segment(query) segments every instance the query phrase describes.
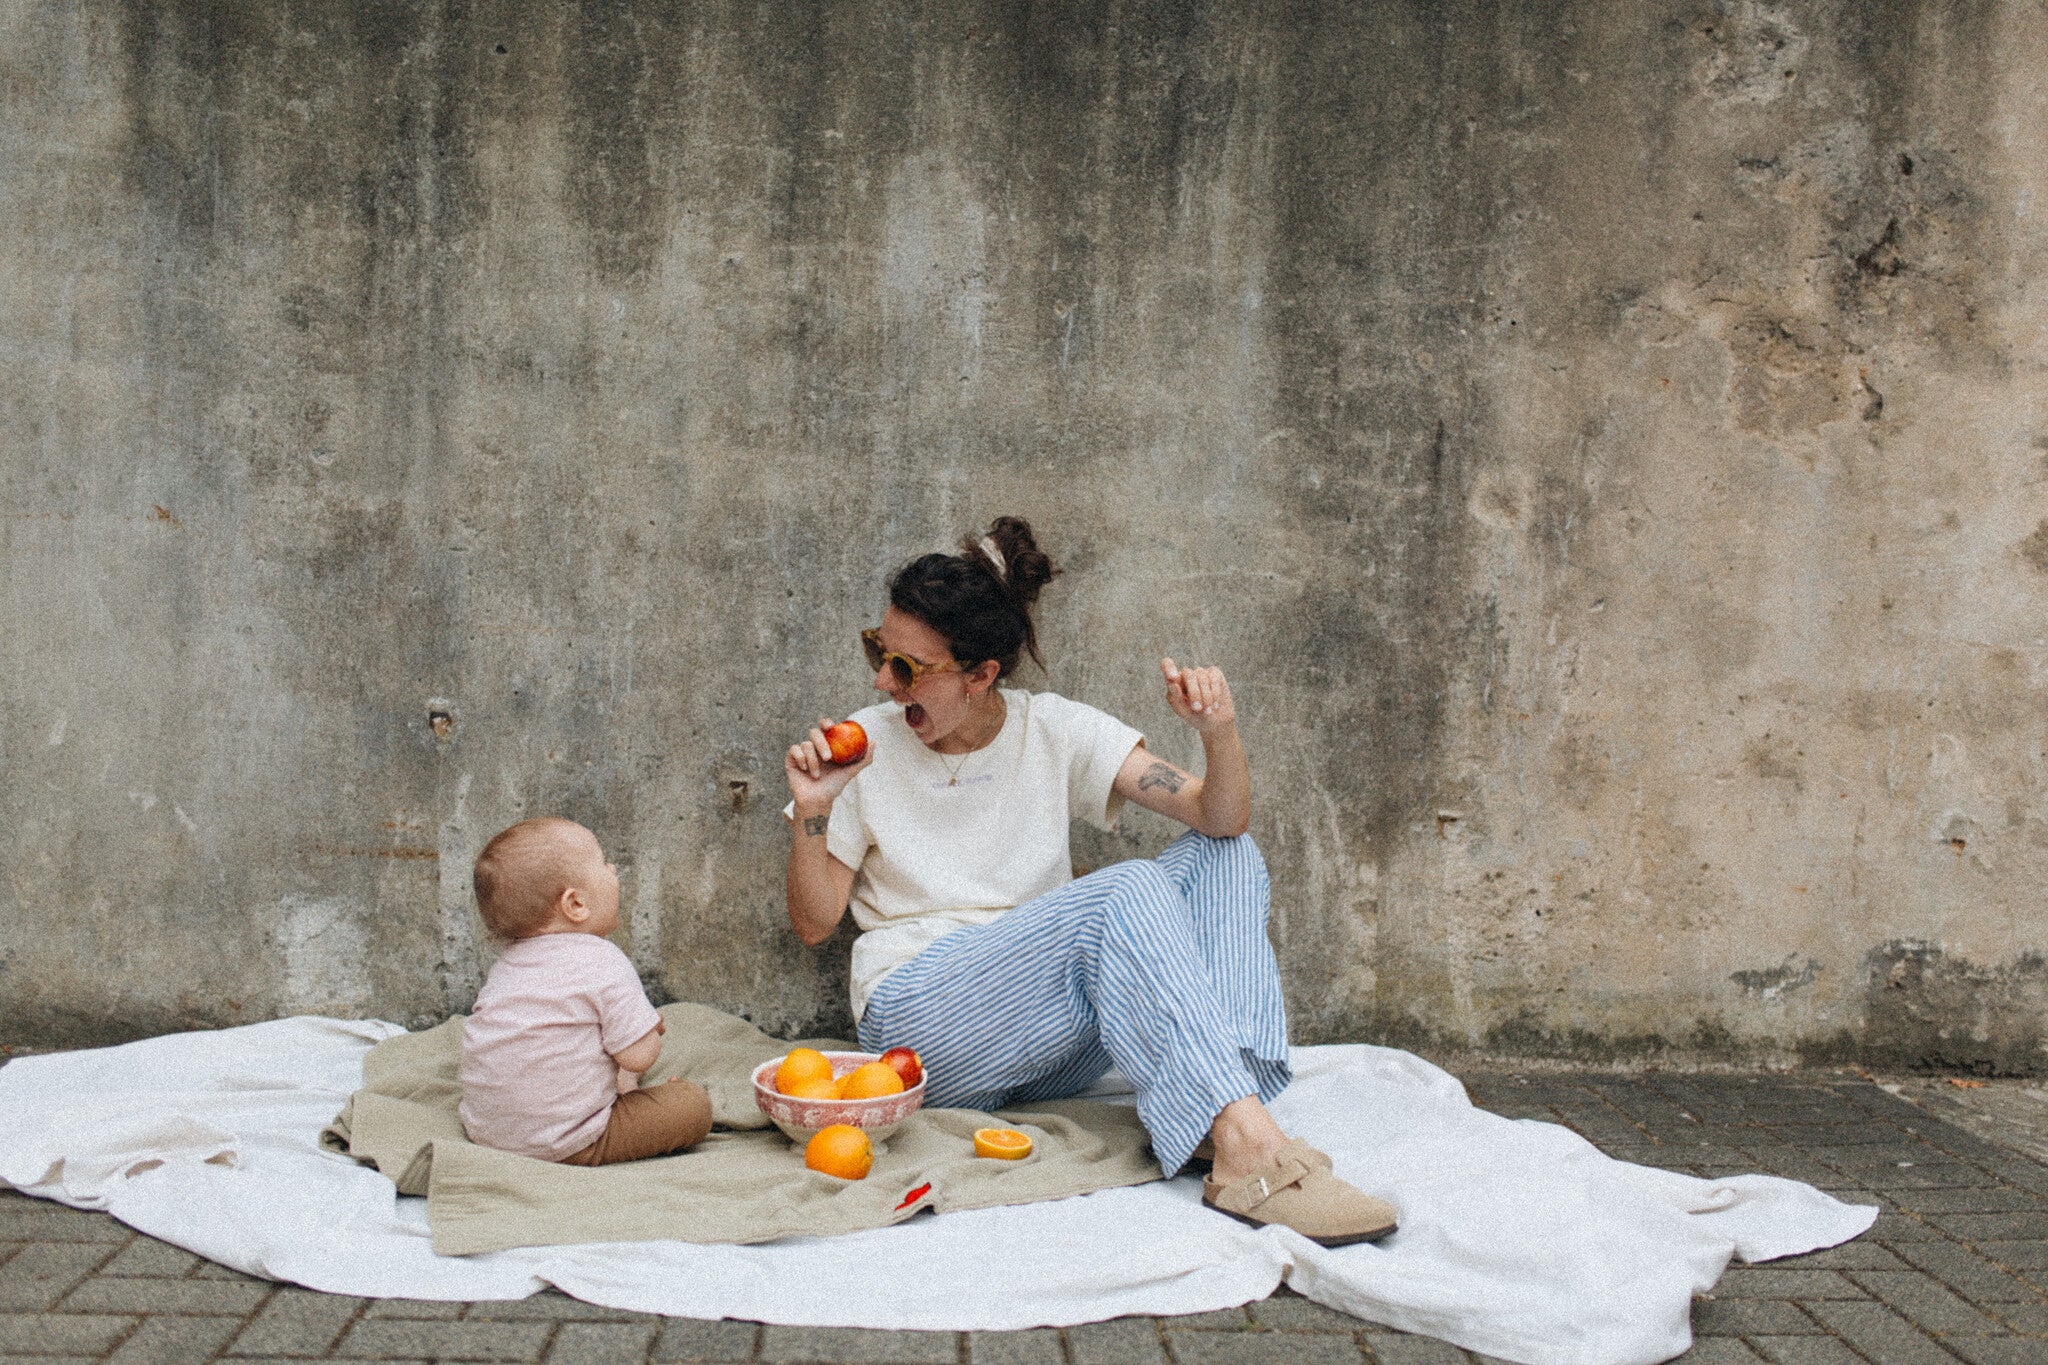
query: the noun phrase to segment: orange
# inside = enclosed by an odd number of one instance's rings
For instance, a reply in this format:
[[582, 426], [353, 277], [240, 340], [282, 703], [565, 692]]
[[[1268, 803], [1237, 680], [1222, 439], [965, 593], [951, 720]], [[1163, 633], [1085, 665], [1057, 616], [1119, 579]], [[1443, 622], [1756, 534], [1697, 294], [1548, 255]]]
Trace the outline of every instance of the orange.
[[1019, 1160], [1029, 1155], [1033, 1149], [1032, 1139], [1028, 1135], [1013, 1129], [987, 1128], [974, 1132], [975, 1155], [982, 1157], [1009, 1160]]
[[796, 1094], [796, 1086], [822, 1079], [829, 1083], [834, 1079], [831, 1062], [821, 1052], [810, 1048], [800, 1047], [794, 1049], [785, 1057], [775, 1073], [775, 1089], [782, 1094]]
[[813, 1100], [823, 1099], [830, 1100], [839, 1098], [838, 1086], [830, 1078], [820, 1078], [803, 1081], [792, 1088], [782, 1092], [794, 1098]]
[[805, 1149], [805, 1165], [810, 1169], [847, 1180], [860, 1180], [868, 1174], [872, 1166], [873, 1154], [871, 1143], [863, 1130], [853, 1125], [837, 1124], [822, 1128], [811, 1138]]
[[839, 1084], [839, 1099], [861, 1099], [874, 1098], [903, 1092], [905, 1088], [901, 1077], [889, 1066], [878, 1061], [864, 1064], [847, 1075]]

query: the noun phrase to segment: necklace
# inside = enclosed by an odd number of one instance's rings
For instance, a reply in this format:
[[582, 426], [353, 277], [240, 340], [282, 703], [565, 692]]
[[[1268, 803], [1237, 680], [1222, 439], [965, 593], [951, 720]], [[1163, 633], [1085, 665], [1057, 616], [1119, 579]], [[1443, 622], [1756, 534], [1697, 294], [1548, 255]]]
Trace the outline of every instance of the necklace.
[[[996, 734], [992, 734], [979, 745], [960, 753], [957, 763], [947, 764], [945, 754], [937, 750], [932, 751], [947, 769], [948, 779], [946, 786], [953, 787], [958, 786], [960, 773], [970, 758], [994, 741]], [[998, 713], [997, 734], [1001, 731], [1003, 722], [1006, 718], [1007, 706], [1002, 706]]]

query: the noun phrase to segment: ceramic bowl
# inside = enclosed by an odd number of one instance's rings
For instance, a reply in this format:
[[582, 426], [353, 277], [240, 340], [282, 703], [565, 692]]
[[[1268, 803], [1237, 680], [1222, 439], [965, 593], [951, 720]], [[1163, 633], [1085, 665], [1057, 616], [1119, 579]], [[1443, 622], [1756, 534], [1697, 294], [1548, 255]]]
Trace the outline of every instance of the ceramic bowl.
[[[925, 1080], [899, 1093], [875, 1098], [842, 1100], [804, 1099], [777, 1093], [773, 1077], [783, 1058], [779, 1057], [758, 1066], [752, 1075], [757, 1106], [792, 1140], [804, 1144], [822, 1128], [835, 1124], [850, 1124], [864, 1129], [873, 1141], [885, 1139], [923, 1103]], [[878, 1054], [848, 1051], [828, 1051], [823, 1054], [832, 1062], [835, 1080], [846, 1075], [862, 1064], [879, 1060]]]

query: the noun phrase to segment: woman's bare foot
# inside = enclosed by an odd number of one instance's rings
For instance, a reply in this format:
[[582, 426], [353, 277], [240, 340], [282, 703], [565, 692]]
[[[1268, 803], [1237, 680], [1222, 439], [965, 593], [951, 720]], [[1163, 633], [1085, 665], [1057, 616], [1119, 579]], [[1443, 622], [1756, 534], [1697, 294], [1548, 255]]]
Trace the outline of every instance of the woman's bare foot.
[[1214, 1165], [1211, 1179], [1222, 1186], [1232, 1184], [1270, 1165], [1275, 1155], [1288, 1139], [1257, 1097], [1249, 1096], [1227, 1104], [1213, 1121], [1210, 1133], [1215, 1149]]

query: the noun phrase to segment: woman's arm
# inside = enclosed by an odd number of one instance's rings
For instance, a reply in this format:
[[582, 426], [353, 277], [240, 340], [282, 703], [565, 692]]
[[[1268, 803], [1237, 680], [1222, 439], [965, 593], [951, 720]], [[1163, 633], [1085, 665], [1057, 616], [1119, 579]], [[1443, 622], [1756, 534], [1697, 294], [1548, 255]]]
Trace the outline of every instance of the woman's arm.
[[1111, 787], [1127, 801], [1180, 821], [1204, 835], [1229, 839], [1245, 832], [1250, 822], [1250, 786], [1248, 766], [1236, 725], [1233, 699], [1221, 670], [1214, 668], [1179, 669], [1170, 658], [1161, 661], [1169, 707], [1201, 736], [1205, 754], [1204, 773], [1199, 779], [1152, 755], [1140, 744], [1126, 759]]
[[786, 879], [787, 908], [794, 931], [806, 945], [815, 945], [830, 937], [846, 911], [856, 871], [828, 852], [826, 834], [833, 805], [850, 780], [873, 759], [873, 747], [857, 762], [841, 766], [832, 764], [822, 730], [831, 722], [823, 720], [807, 739], [791, 747], [785, 758], [785, 771], [794, 801]]
[[792, 826], [792, 840], [786, 875], [787, 908], [794, 931], [805, 944], [815, 946], [831, 936], [847, 909], [855, 872], [827, 851], [825, 836], [831, 805], [809, 810], [801, 803], [797, 805]]

